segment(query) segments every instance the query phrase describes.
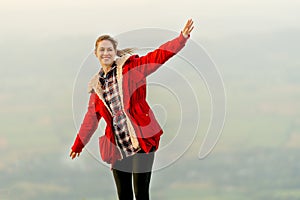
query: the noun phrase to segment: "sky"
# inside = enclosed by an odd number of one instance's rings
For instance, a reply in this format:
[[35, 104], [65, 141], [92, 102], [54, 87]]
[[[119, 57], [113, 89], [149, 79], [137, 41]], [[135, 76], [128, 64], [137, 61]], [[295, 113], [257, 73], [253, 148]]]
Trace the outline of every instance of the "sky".
[[198, 37], [207, 37], [209, 38], [220, 37], [242, 33], [255, 33], [266, 32], [283, 29], [299, 29], [298, 25], [300, 1], [294, 0], [255, 0], [251, 1], [245, 0], [213, 1], [177, 0], [168, 1], [152, 0], [132, 0], [128, 1], [116, 0], [107, 1], [97, 0], [50, 0], [39, 1], [35, 0], [19, 1], [15, 0], [5, 1], [1, 0], [0, 13], [1, 36], [0, 40], [15, 36], [19, 36], [31, 38], [46, 38], [60, 36], [97, 35], [101, 33], [110, 33], [114, 35], [131, 30], [149, 27], [163, 28], [171, 30], [180, 30], [188, 18], [193, 18], [195, 22], [195, 29], [194, 34]]

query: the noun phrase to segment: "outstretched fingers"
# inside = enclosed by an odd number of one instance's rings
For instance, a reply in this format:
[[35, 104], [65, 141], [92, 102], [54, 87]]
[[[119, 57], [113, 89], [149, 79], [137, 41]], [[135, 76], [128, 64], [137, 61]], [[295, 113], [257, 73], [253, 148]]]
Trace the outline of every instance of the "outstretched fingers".
[[185, 26], [182, 32], [183, 34], [183, 35], [187, 36], [191, 33], [194, 28], [193, 24], [193, 20], [191, 19], [189, 19], [185, 25]]
[[71, 159], [74, 159], [76, 156], [79, 157], [80, 153], [78, 153], [71, 151], [70, 154]]

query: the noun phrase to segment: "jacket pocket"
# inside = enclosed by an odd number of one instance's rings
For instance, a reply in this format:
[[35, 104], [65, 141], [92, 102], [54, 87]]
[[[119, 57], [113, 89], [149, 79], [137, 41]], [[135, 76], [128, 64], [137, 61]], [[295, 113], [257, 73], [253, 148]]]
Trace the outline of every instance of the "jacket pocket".
[[149, 116], [149, 107], [147, 106], [143, 106], [143, 104], [141, 104], [137, 103], [136, 105], [135, 103], [133, 110], [132, 115], [133, 113], [133, 117], [137, 123], [137, 125], [141, 126], [145, 126], [149, 125], [151, 120]]

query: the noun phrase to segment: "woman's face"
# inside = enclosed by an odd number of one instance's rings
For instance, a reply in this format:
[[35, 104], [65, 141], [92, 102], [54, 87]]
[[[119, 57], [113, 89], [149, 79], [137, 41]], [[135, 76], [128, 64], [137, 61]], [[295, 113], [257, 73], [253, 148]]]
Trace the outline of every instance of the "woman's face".
[[107, 40], [104, 40], [99, 42], [96, 51], [95, 49], [95, 54], [99, 61], [102, 66], [111, 66], [113, 64], [116, 54], [116, 50], [115, 50], [111, 41]]

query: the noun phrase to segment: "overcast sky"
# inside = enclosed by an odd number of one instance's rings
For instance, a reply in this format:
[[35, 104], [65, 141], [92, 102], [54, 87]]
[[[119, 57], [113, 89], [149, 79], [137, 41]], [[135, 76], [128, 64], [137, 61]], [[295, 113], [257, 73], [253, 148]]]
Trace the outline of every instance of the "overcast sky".
[[228, 35], [233, 35], [241, 33], [255, 33], [273, 31], [284, 29], [292, 29], [299, 28], [300, 11], [300, 1], [296, 0], [229, 0], [224, 1], [210, 0], [168, 0], [164, 1], [158, 0], [110, 0], [108, 1], [96, 0], [28, 0], [24, 1], [16, 0], [1, 0], [0, 15], [1, 33], [0, 31], [1, 40], [12, 36], [35, 37], [40, 37], [44, 38], [56, 36], [63, 36], [98, 35], [104, 33], [117, 34], [135, 29], [151, 27], [163, 28], [180, 31], [186, 21], [190, 17], [194, 19], [196, 28], [194, 34], [200, 37], [220, 37]]

